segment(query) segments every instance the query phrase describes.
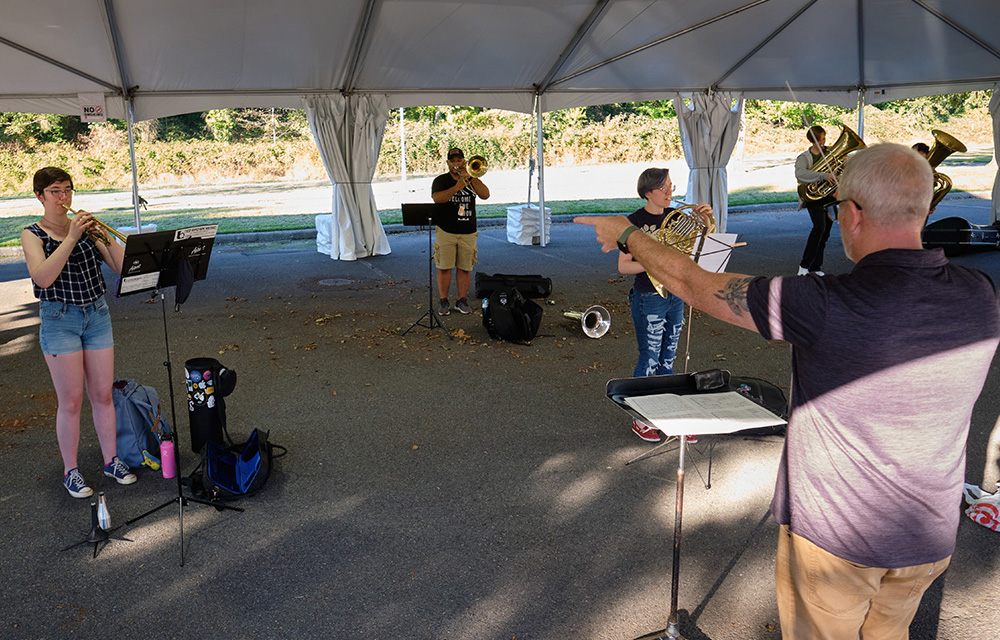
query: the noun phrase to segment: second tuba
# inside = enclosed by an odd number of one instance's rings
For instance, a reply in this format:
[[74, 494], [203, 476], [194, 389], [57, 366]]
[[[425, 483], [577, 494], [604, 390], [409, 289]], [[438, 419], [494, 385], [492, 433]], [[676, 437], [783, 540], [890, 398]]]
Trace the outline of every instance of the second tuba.
[[929, 209], [933, 211], [952, 187], [952, 181], [948, 176], [936, 170], [937, 166], [946, 158], [954, 152], [964, 153], [968, 148], [960, 141], [949, 134], [940, 130], [932, 130], [934, 141], [928, 152], [927, 159], [933, 169], [934, 189]]
[[[833, 145], [825, 150], [825, 154], [809, 168], [813, 171], [827, 173], [838, 177], [842, 173], [847, 155], [853, 151], [866, 148], [866, 144], [858, 134], [844, 124], [839, 136]], [[798, 193], [802, 201], [806, 203], [818, 202], [828, 197], [833, 196], [837, 189], [837, 184], [826, 181], [815, 183], [803, 183], [798, 186]]]
[[[710, 216], [707, 222], [695, 209], [695, 205], [689, 204], [685, 204], [669, 212], [660, 227], [650, 234], [660, 244], [670, 246], [684, 253], [691, 255], [695, 254], [701, 248], [695, 244], [707, 234], [715, 232], [716, 228], [715, 218]], [[669, 291], [650, 274], [649, 279], [658, 293], [665, 298], [669, 295]]]

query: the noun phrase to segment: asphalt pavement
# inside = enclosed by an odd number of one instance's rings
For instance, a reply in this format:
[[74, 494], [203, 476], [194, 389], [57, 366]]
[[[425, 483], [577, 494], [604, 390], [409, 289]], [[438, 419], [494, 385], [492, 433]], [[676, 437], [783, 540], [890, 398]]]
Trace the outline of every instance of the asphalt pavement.
[[[241, 513], [191, 503], [179, 508], [175, 483], [148, 469], [129, 488], [108, 484], [99, 474], [101, 457], [85, 402], [79, 465], [95, 490], [106, 490], [114, 526], [164, 503], [167, 507], [115, 532], [129, 540], [71, 548], [91, 528], [88, 501], [70, 498], [61, 485], [61, 462], [54, 432], [55, 395], [37, 344], [37, 313], [23, 261], [0, 259], [0, 469], [0, 502], [8, 515], [3, 537], [0, 636], [11, 638], [222, 638], [636, 639], [665, 629], [669, 610], [677, 451], [672, 443], [651, 459], [626, 464], [654, 447], [631, 434], [629, 417], [604, 396], [607, 380], [630, 375], [634, 362], [634, 338], [625, 297], [630, 282], [617, 274], [614, 254], [602, 254], [589, 228], [557, 222], [547, 247], [511, 245], [502, 226], [482, 228], [478, 272], [535, 273], [553, 278], [540, 333], [528, 346], [489, 340], [478, 313], [443, 317], [448, 332], [411, 326], [427, 311], [429, 288], [427, 233], [417, 229], [390, 234], [391, 254], [347, 263], [317, 253], [313, 240], [274, 235], [217, 244], [206, 280], [197, 282], [188, 301], [176, 312], [171, 289], [162, 301], [139, 294], [110, 299], [116, 339], [116, 374], [156, 387], [166, 409], [176, 409], [181, 472], [193, 470], [182, 366], [188, 358], [211, 357], [239, 373], [236, 389], [226, 401], [229, 431], [238, 439], [261, 427], [286, 449], [263, 493], [240, 501]], [[684, 638], [716, 640], [780, 638], [772, 581], [777, 527], [767, 514], [782, 438], [703, 437], [689, 449], [678, 598]], [[952, 568], [928, 591], [911, 631], [914, 639], [982, 640], [1000, 629], [998, 534], [963, 518]], [[681, 342], [689, 371], [720, 367], [788, 388], [789, 348], [695, 313]], [[764, 275], [793, 274], [809, 228], [808, 215], [791, 210], [760, 209], [731, 215], [728, 228], [748, 243], [733, 254], [728, 271]], [[976, 408], [968, 446], [967, 481], [990, 488], [1000, 474], [997, 464], [1000, 376], [993, 375]], [[562, 312], [601, 303], [613, 314], [610, 332], [591, 340]], [[981, 225], [988, 221], [989, 200], [953, 197], [934, 216], [959, 215]], [[988, 250], [954, 258], [1000, 279], [998, 253]], [[849, 270], [835, 226], [824, 269], [832, 274]], [[182, 528], [186, 563], [179, 566]]]

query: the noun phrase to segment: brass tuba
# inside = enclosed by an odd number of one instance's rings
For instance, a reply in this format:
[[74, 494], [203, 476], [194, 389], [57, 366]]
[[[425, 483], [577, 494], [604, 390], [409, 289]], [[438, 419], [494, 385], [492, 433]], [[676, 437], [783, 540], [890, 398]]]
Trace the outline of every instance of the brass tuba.
[[[716, 228], [715, 218], [710, 216], [708, 222], [695, 210], [695, 205], [689, 204], [684, 204], [669, 212], [660, 227], [650, 234], [659, 243], [676, 249], [689, 255], [693, 255], [700, 250], [700, 246], [696, 246], [696, 242], [707, 234], [715, 232]], [[665, 298], [669, 295], [669, 291], [656, 279], [651, 274], [647, 274], [656, 291]]]
[[932, 130], [932, 134], [935, 140], [928, 152], [927, 159], [934, 171], [934, 190], [929, 209], [933, 211], [952, 187], [952, 180], [946, 175], [936, 171], [936, 167], [946, 158], [954, 152], [961, 153], [967, 151], [967, 147], [960, 141], [949, 134], [940, 130]]
[[[842, 126], [841, 132], [835, 143], [831, 147], [827, 148], [824, 155], [809, 168], [813, 171], [827, 173], [838, 177], [842, 173], [847, 155], [853, 151], [866, 148], [866, 144], [856, 132], [846, 126]], [[833, 195], [837, 189], [837, 184], [825, 181], [814, 183], [803, 183], [798, 186], [798, 194], [802, 201], [806, 203], [818, 202]]]
[[478, 155], [471, 157], [467, 163], [467, 170], [472, 177], [479, 178], [483, 176], [487, 171], [487, 161], [483, 156]]
[[582, 312], [567, 311], [562, 314], [566, 317], [579, 320], [582, 329], [586, 336], [597, 339], [603, 336], [610, 329], [610, 314], [606, 308], [600, 305], [592, 305]]

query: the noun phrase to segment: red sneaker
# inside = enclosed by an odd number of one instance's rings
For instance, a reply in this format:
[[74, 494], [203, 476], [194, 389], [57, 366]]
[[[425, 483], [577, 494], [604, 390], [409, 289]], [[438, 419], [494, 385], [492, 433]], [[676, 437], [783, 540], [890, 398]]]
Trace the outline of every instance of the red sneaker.
[[687, 444], [694, 444], [698, 443], [698, 437], [695, 435], [688, 435], [687, 434], [686, 439]]
[[652, 427], [637, 419], [634, 419], [632, 425], [632, 430], [637, 436], [646, 441], [653, 442], [659, 442], [661, 439], [661, 435], [659, 431]]

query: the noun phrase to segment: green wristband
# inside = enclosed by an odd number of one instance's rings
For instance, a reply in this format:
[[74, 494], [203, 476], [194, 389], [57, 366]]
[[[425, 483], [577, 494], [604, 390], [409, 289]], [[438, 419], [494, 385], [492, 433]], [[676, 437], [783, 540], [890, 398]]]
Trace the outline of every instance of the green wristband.
[[634, 232], [638, 230], [638, 227], [630, 224], [621, 234], [617, 241], [617, 245], [619, 250], [624, 253], [630, 253], [627, 247], [627, 240], [630, 235]]

